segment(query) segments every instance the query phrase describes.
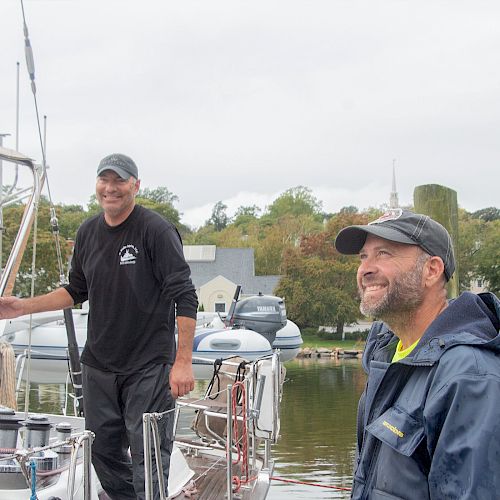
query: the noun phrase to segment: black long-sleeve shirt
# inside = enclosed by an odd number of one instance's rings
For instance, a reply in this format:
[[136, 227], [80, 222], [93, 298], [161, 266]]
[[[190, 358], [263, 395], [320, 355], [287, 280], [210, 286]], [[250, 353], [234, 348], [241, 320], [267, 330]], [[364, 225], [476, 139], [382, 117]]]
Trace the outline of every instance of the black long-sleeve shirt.
[[89, 219], [83, 223], [77, 234], [67, 290], [76, 304], [89, 300], [89, 314], [87, 340], [81, 359], [83, 363], [103, 370], [121, 373], [132, 373], [152, 363], [173, 363], [175, 356], [175, 304], [177, 315], [196, 318], [197, 304], [196, 292], [190, 278], [190, 269], [183, 256], [182, 241], [175, 227], [156, 213], [137, 205], [128, 218], [120, 225], [113, 227], [106, 224], [102, 213]]

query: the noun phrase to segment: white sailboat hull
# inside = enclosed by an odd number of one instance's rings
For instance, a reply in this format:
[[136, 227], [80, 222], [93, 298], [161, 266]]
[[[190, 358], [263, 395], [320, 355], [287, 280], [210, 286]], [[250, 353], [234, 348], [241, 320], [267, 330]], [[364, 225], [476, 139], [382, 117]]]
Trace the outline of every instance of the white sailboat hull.
[[[203, 380], [211, 375], [213, 363], [216, 359], [224, 359], [234, 356], [240, 356], [251, 361], [271, 354], [273, 349], [279, 349], [282, 362], [296, 357], [302, 343], [300, 332], [296, 324], [288, 320], [286, 326], [277, 332], [273, 346], [260, 334], [251, 330], [225, 328], [223, 323], [217, 317], [205, 326], [199, 326], [196, 330], [193, 349], [193, 366], [195, 377]], [[30, 380], [39, 383], [65, 383], [68, 373], [67, 336], [62, 312], [33, 314], [31, 327]], [[22, 317], [14, 320], [2, 320], [3, 332], [0, 338], [11, 343], [18, 358], [17, 372], [24, 378], [28, 377], [25, 367], [29, 342], [30, 317]], [[87, 328], [88, 310], [73, 309], [73, 315], [77, 342], [81, 353], [87, 337]], [[199, 323], [204, 323], [210, 317], [205, 313], [200, 319]]]

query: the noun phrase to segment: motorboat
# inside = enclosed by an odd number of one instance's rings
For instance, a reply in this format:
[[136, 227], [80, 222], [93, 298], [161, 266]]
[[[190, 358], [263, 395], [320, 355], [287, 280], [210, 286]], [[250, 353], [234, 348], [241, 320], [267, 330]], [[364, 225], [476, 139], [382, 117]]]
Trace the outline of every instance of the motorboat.
[[[235, 318], [230, 326], [227, 320], [216, 313], [199, 312], [193, 347], [193, 367], [196, 379], [206, 379], [211, 375], [213, 362], [218, 359], [224, 359], [240, 356], [248, 360], [253, 360], [270, 354], [274, 351], [279, 350], [282, 362], [295, 358], [303, 341], [298, 326], [290, 320], [286, 319], [280, 323], [269, 318], [276, 314], [274, 304], [278, 298], [269, 296], [246, 297], [243, 301], [244, 308], [241, 312], [237, 302]], [[38, 313], [0, 322], [0, 339], [9, 342], [12, 346], [16, 355], [17, 373], [25, 378], [27, 358], [30, 358], [30, 380], [40, 383], [62, 383], [68, 374], [68, 342], [64, 315], [62, 311]], [[72, 309], [73, 322], [80, 355], [85, 344], [87, 333], [88, 308]], [[255, 320], [250, 322], [251, 315], [266, 307], [271, 309], [271, 313], [263, 313], [257, 327]], [[251, 328], [260, 328], [258, 332]]]

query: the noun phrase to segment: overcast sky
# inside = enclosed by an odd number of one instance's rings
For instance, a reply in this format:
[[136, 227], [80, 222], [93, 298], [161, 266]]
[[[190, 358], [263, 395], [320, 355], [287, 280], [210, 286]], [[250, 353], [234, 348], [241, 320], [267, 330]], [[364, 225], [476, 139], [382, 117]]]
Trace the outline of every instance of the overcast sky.
[[[47, 141], [50, 186], [54, 202], [86, 204], [94, 189], [96, 163], [104, 156], [115, 151], [130, 155], [137, 162], [143, 187], [165, 186], [179, 197], [178, 207], [185, 223], [198, 227], [209, 217], [214, 204], [222, 199], [232, 212], [240, 205], [256, 204], [263, 209], [284, 190], [299, 185], [309, 186], [330, 212], [347, 205], [378, 206], [389, 200], [394, 158], [400, 203], [411, 203], [414, 186], [437, 182], [457, 190], [459, 205], [470, 211], [500, 204], [500, 1], [475, 1], [235, 0], [139, 0], [25, 0], [25, 11], [35, 58], [39, 111], [48, 116]], [[21, 62], [21, 104], [20, 151], [41, 160], [25, 63], [20, 0], [0, 0], [0, 133], [10, 133], [3, 146], [15, 147], [16, 60]]]

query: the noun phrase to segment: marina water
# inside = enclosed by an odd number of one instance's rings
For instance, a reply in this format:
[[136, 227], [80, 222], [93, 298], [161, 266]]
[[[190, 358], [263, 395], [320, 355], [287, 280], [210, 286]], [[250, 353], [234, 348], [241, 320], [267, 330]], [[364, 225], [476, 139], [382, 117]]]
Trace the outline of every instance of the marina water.
[[[359, 359], [324, 359], [298, 359], [285, 364], [287, 372], [281, 409], [281, 437], [273, 452], [276, 463], [274, 477], [301, 482], [306, 484], [288, 483], [274, 479], [267, 500], [324, 499], [346, 499], [350, 497], [349, 489], [352, 482], [352, 465], [355, 453], [356, 416], [357, 404], [366, 380]], [[64, 384], [31, 384], [30, 410], [46, 413], [60, 413], [64, 403]], [[207, 382], [197, 381], [195, 392], [201, 394]], [[21, 393], [19, 400], [22, 409], [24, 398]], [[320, 487], [322, 486], [334, 487], [339, 489]]]

